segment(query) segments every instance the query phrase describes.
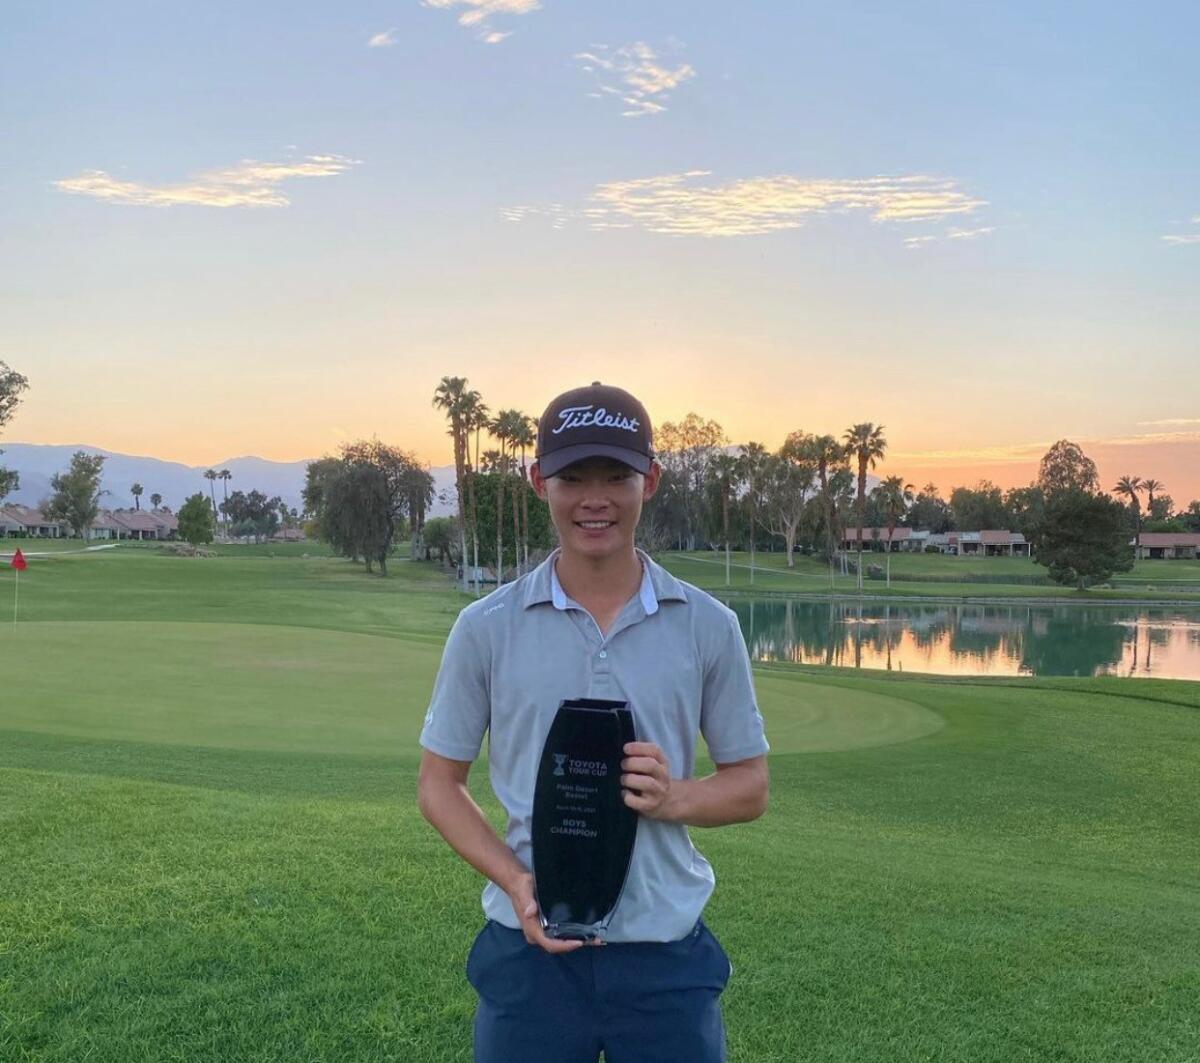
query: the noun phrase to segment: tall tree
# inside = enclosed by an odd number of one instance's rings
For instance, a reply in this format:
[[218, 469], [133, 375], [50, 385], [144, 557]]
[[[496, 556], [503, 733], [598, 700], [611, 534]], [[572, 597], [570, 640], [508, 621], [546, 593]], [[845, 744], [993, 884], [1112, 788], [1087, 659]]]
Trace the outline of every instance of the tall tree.
[[215, 502], [215, 496], [214, 485], [217, 478], [217, 473], [214, 469], [210, 468], [204, 472], [204, 478], [208, 480], [210, 484], [210, 501], [215, 520], [217, 512], [217, 506]]
[[[490, 409], [476, 390], [468, 390], [463, 397], [463, 413], [465, 429], [468, 435], [467, 490], [470, 534], [473, 546], [473, 564], [475, 575], [475, 594], [480, 594], [478, 573], [480, 568], [480, 551], [478, 479], [481, 470], [480, 441], [482, 432], [488, 428], [491, 418]], [[469, 437], [473, 433], [475, 442], [474, 462], [469, 458]]]
[[1042, 458], [1039, 465], [1038, 485], [1042, 490], [1047, 501], [1059, 493], [1072, 492], [1096, 493], [1099, 489], [1099, 480], [1095, 464], [1082, 451], [1077, 444], [1065, 439], [1055, 442]]
[[[21, 400], [22, 393], [28, 388], [28, 381], [26, 377], [11, 368], [0, 359], [0, 428], [4, 427], [11, 419]], [[12, 470], [0, 466], [0, 501], [9, 494], [18, 489], [20, 483], [19, 472]]]
[[[829, 491], [832, 502], [836, 534], [841, 536], [844, 528], [849, 527], [855, 511], [855, 491], [854, 472], [847, 466], [843, 466], [832, 473], [829, 480]], [[847, 554], [843, 549], [839, 554], [841, 561], [841, 576], [848, 576]]]
[[378, 479], [363, 475], [358, 476], [348, 497], [357, 509], [355, 517], [362, 525], [364, 542], [368, 543], [382, 575], [386, 575], [387, 558], [392, 552], [395, 533], [405, 519], [413, 520], [412, 503], [416, 494], [427, 500], [432, 497], [433, 481], [429, 474], [412, 454], [375, 440], [343, 444], [341, 451], [343, 466], [356, 468], [368, 467], [378, 473]]
[[855, 424], [844, 433], [843, 440], [848, 453], [857, 463], [858, 530], [857, 539], [857, 585], [860, 592], [863, 587], [862, 554], [863, 522], [866, 500], [866, 478], [868, 467], [874, 468], [878, 460], [882, 459], [886, 450], [887, 442], [883, 434], [884, 426], [866, 422]]
[[[312, 531], [318, 538], [328, 541], [324, 526], [324, 521], [326, 514], [328, 485], [340, 472], [342, 462], [337, 457], [325, 457], [307, 464], [306, 479], [302, 494], [302, 499], [306, 513], [313, 523]], [[223, 507], [228, 513], [228, 500]]]
[[1004, 494], [1004, 507], [1007, 512], [1006, 524], [1023, 535], [1033, 551], [1037, 551], [1040, 541], [1040, 532], [1045, 510], [1045, 497], [1041, 488], [1036, 484], [1031, 484], [1025, 487], [1012, 488]]
[[228, 484], [232, 477], [232, 474], [228, 468], [222, 468], [216, 476], [222, 481], [223, 485], [224, 500], [227, 502], [228, 498]]
[[508, 446], [514, 411], [500, 410], [489, 424], [489, 432], [499, 445], [497, 455], [493, 462], [493, 470], [498, 473], [496, 504], [496, 537], [497, 546], [496, 587], [503, 585], [503, 524], [505, 483], [509, 470]]
[[931, 482], [923, 486], [916, 495], [908, 514], [908, 521], [911, 527], [928, 531], [932, 533], [943, 533], [953, 528], [953, 516], [950, 506], [940, 495], [937, 485]]
[[178, 533], [181, 538], [195, 546], [211, 542], [214, 534], [214, 515], [210, 506], [205, 504], [202, 492], [197, 492], [187, 498], [181, 507], [178, 516]]
[[[507, 455], [505, 466], [505, 475], [510, 479], [514, 540], [514, 553], [516, 573], [519, 577], [522, 572], [522, 556], [521, 501], [525, 491], [525, 478], [517, 476], [516, 454], [521, 440], [527, 438], [528, 426], [528, 418], [520, 410], [506, 409], [499, 412], [496, 420], [500, 424]], [[520, 471], [524, 472], [523, 458]]]
[[989, 480], [983, 479], [973, 488], [957, 487], [951, 492], [950, 505], [956, 529], [962, 531], [977, 531], [985, 529], [1003, 529], [1007, 527], [1010, 515], [1005, 503], [1002, 490]]
[[1146, 511], [1148, 516], [1153, 519], [1169, 519], [1170, 513], [1161, 514], [1155, 510], [1156, 496], [1161, 496], [1167, 487], [1164, 482], [1151, 478], [1143, 479], [1141, 485], [1147, 496], [1147, 506]]
[[253, 489], [248, 493], [238, 490], [231, 493], [228, 501], [222, 504], [222, 509], [226, 516], [231, 534], [236, 537], [253, 537], [256, 542], [270, 537], [279, 527], [279, 508], [281, 501], [278, 496], [269, 497], [259, 490]]
[[1072, 585], [1081, 591], [1092, 585], [1106, 581], [1117, 572], [1128, 571], [1133, 567], [1134, 559], [1129, 547], [1127, 513], [1122, 503], [1103, 495], [1077, 491], [1061, 491], [1047, 500], [1038, 563], [1047, 567], [1050, 578], [1061, 585]]
[[736, 457], [724, 452], [719, 452], [713, 456], [709, 465], [708, 472], [711, 488], [719, 500], [720, 528], [725, 554], [725, 582], [728, 587], [731, 581], [730, 518], [730, 509], [741, 483], [740, 463]]
[[803, 433], [794, 433], [788, 437], [785, 447], [798, 435], [797, 445], [801, 453], [815, 465], [822, 497], [828, 542], [828, 558], [830, 569], [830, 587], [834, 587], [834, 569], [840, 550], [840, 531], [836, 518], [836, 508], [830, 484], [830, 476], [846, 466], [847, 449], [830, 434], [808, 436]]
[[63, 521], [70, 526], [75, 537], [83, 537], [99, 512], [99, 499], [102, 493], [99, 487], [105, 455], [90, 455], [82, 451], [76, 451], [72, 457], [68, 471], [53, 475], [49, 483], [53, 493], [49, 502], [44, 508], [44, 515], [51, 520]]
[[677, 530], [680, 548], [696, 549], [697, 534], [705, 522], [704, 506], [707, 493], [705, 489], [708, 465], [728, 439], [722, 425], [690, 411], [681, 422], [663, 422], [655, 433], [656, 453], [664, 470], [672, 472], [679, 497], [676, 512], [683, 520]]
[[467, 404], [464, 398], [468, 391], [466, 378], [445, 376], [441, 380], [434, 392], [433, 405], [444, 412], [449, 423], [448, 432], [452, 439], [456, 479], [460, 554], [462, 561], [461, 589], [465, 592], [467, 588], [467, 555], [466, 546], [467, 512], [465, 485], [468, 450]]
[[750, 582], [754, 583], [756, 548], [756, 522], [761, 510], [763, 482], [769, 453], [764, 446], [756, 442], [751, 442], [741, 446], [738, 460], [740, 477], [746, 488], [745, 502], [749, 519], [750, 539]]
[[1129, 498], [1129, 507], [1132, 517], [1134, 532], [1134, 554], [1135, 558], [1140, 554], [1141, 511], [1139, 495], [1144, 485], [1139, 477], [1126, 475], [1120, 478], [1112, 490], [1112, 493]]
[[143, 486], [139, 483], [135, 482], [130, 486], [130, 491], [135, 501], [135, 509], [140, 511], [140, 496], [143, 494], [144, 490]]
[[1192, 532], [1200, 532], [1200, 500], [1193, 500], [1188, 507], [1180, 516], [1186, 528]]
[[529, 498], [531, 491], [526, 463], [526, 450], [535, 446], [537, 437], [537, 420], [528, 415], [522, 417], [520, 423], [514, 426], [514, 442], [520, 451], [521, 499], [522, 511], [522, 552], [525, 571], [529, 571]]
[[434, 496], [434, 482], [426, 465], [418, 464], [414, 458], [402, 478], [402, 490], [405, 497], [411, 540], [410, 555], [415, 561], [427, 555], [425, 539], [426, 514]]
[[901, 476], [895, 475], [886, 478], [876, 487], [873, 493], [877, 495], [878, 502], [884, 510], [887, 528], [886, 567], [886, 586], [890, 588], [890, 562], [892, 550], [892, 540], [897, 523], [904, 517], [914, 498], [914, 489], [912, 484], [906, 484]]
[[157, 510], [162, 502], [162, 495], [156, 492], [151, 494], [150, 498], [151, 504], [153, 509]]
[[781, 536], [785, 542], [787, 568], [793, 569], [797, 532], [804, 517], [815, 474], [815, 467], [790, 455], [786, 443], [777, 455], [768, 455], [763, 468], [764, 523], [772, 534]]
[[391, 550], [395, 527], [389, 504], [387, 477], [381, 468], [367, 462], [343, 461], [341, 467], [327, 484], [326, 497], [327, 510], [324, 525], [330, 544], [345, 556], [362, 556], [366, 572], [370, 573], [374, 563], [378, 562], [381, 576], [386, 576], [386, 562]]

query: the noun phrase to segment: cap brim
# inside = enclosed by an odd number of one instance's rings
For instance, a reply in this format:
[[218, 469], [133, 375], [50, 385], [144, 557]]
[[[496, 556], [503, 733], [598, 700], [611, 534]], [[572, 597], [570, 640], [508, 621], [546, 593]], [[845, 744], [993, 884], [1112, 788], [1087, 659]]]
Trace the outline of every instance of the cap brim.
[[582, 443], [556, 450], [538, 458], [539, 469], [544, 477], [554, 476], [572, 464], [593, 457], [603, 457], [610, 458], [629, 466], [639, 473], [645, 474], [651, 469], [652, 457], [636, 451], [615, 446], [596, 443]]

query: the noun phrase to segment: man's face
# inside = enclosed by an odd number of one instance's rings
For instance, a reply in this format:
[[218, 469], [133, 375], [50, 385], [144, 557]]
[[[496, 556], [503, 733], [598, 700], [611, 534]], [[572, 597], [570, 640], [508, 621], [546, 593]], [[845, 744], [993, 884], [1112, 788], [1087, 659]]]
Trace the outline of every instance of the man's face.
[[631, 549], [643, 502], [653, 497], [662, 471], [656, 461], [645, 475], [620, 462], [606, 458], [591, 458], [571, 465], [550, 478], [543, 477], [536, 462], [531, 469], [531, 479], [537, 495], [548, 503], [551, 516], [564, 550], [591, 557], [604, 557]]

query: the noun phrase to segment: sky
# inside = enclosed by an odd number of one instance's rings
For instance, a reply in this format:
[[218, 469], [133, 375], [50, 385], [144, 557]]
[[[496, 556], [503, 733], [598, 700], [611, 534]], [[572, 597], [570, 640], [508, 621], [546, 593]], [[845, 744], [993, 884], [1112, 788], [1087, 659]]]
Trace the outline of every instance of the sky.
[[451, 461], [443, 420], [430, 398], [442, 375], [465, 376], [491, 406], [537, 414], [557, 392], [597, 379], [635, 391], [658, 423], [696, 412], [721, 423], [732, 441], [778, 446], [791, 430], [838, 434], [859, 420], [884, 424], [890, 453], [880, 472], [948, 487], [987, 476], [1004, 486], [1029, 482], [1041, 452], [1060, 437], [1080, 442], [1108, 481], [1126, 473], [1160, 479], [1179, 504], [1200, 496], [1200, 132], [1200, 7], [1191, 3], [848, 3], [603, 0], [396, 0], [345, 5], [297, 1], [178, 6], [147, 2], [22, 5], [8, 12], [0, 49], [0, 358], [27, 375], [32, 387], [4, 438], [29, 443], [81, 443], [201, 465], [245, 454], [290, 461], [332, 452], [342, 440], [376, 435], [440, 466]]

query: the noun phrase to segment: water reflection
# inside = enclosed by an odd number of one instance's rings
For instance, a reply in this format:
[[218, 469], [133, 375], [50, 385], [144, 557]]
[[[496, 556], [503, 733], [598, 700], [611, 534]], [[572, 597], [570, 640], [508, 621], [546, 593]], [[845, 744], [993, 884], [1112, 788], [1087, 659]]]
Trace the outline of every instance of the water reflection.
[[726, 599], [738, 616], [752, 656], [756, 659], [959, 675], [1088, 675], [1107, 674], [1144, 677], [1200, 679], [1200, 614], [1181, 610], [1067, 606], [997, 605], [895, 605], [891, 603], [737, 598]]

